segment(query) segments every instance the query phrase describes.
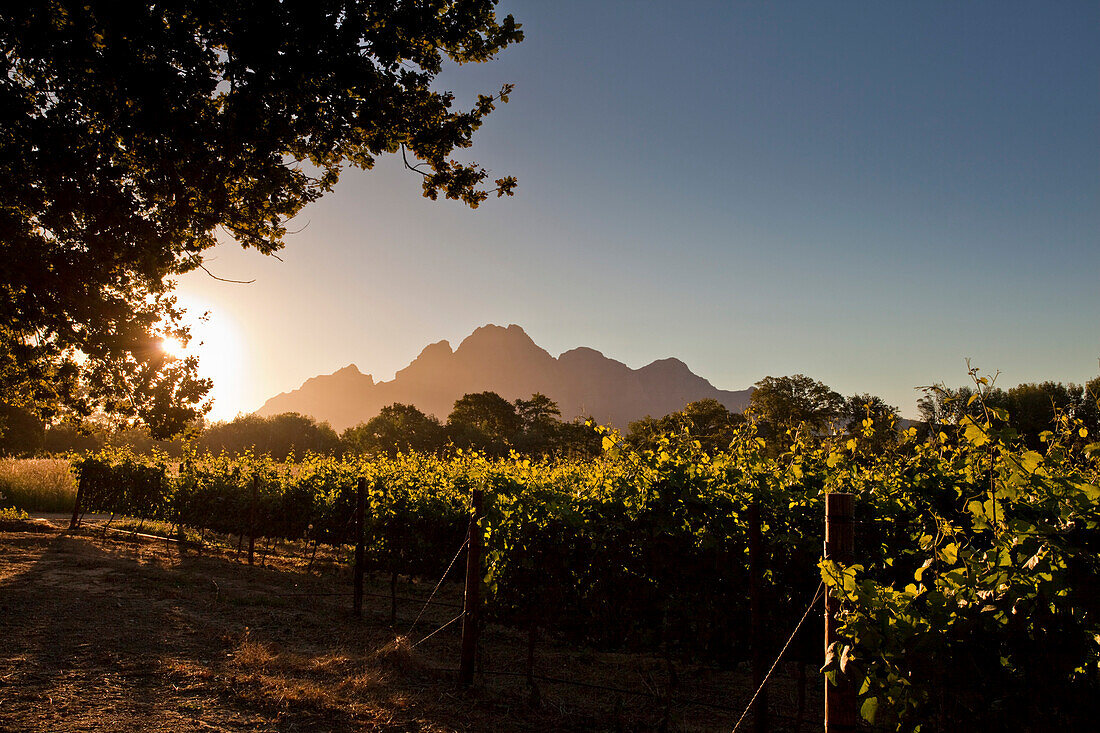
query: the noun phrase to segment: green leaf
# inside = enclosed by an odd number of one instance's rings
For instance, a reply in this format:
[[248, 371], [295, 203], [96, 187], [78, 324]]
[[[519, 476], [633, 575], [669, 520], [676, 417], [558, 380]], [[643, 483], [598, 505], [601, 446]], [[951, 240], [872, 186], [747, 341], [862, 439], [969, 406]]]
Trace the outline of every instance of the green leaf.
[[924, 564], [915, 571], [914, 576], [914, 581], [921, 582], [924, 572], [930, 567], [934, 560], [930, 558], [924, 562]]
[[864, 720], [870, 723], [874, 723], [876, 717], [878, 705], [877, 697], [872, 696], [865, 699], [861, 706], [860, 713]]
[[1037, 468], [1042, 464], [1043, 460], [1042, 456], [1038, 453], [1034, 451], [1028, 451], [1021, 456], [1020, 463], [1022, 468], [1029, 473], [1034, 473]]
[[989, 443], [989, 439], [984, 430], [971, 420], [966, 426], [964, 430], [964, 437], [973, 447], [981, 447]]

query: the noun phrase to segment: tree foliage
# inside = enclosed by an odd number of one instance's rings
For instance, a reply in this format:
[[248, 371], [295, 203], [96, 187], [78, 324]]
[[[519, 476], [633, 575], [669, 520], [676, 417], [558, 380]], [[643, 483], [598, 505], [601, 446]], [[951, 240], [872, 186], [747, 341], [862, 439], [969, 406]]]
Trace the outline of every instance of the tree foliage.
[[446, 442], [446, 434], [442, 425], [436, 417], [426, 415], [413, 405], [395, 403], [381, 409], [378, 415], [366, 422], [347, 429], [341, 436], [341, 440], [347, 450], [354, 453], [380, 453], [392, 456], [400, 452], [434, 453], [442, 449]]
[[504, 455], [512, 446], [522, 424], [514, 404], [492, 391], [468, 393], [456, 401], [447, 422], [448, 433], [456, 446], [484, 451], [492, 455]]
[[778, 377], [768, 376], [756, 383], [747, 413], [770, 429], [780, 432], [791, 430], [804, 426], [812, 432], [823, 432], [839, 417], [844, 401], [842, 397], [823, 383], [800, 374], [790, 376]]
[[22, 457], [33, 456], [43, 448], [45, 441], [45, 431], [43, 423], [35, 415], [24, 409], [8, 405], [0, 402], [0, 456], [11, 456]]
[[346, 0], [147, 3], [134, 0], [32, 0], [0, 5], [0, 400], [51, 417], [65, 410], [144, 420], [158, 436], [176, 432], [200, 414], [210, 383], [197, 377], [195, 360], [172, 360], [158, 347], [161, 336], [186, 337], [172, 293], [174, 277], [201, 267], [220, 230], [244, 246], [272, 255], [283, 246], [288, 220], [335, 185], [345, 164], [369, 170], [380, 155], [399, 153], [423, 178], [424, 196], [458, 199], [475, 208], [492, 192], [511, 195], [516, 180], [504, 176], [486, 187], [487, 170], [454, 160], [453, 151], [471, 146], [473, 133], [512, 87], [479, 97], [470, 109], [455, 109], [454, 96], [434, 83], [445, 63], [484, 62], [523, 36], [512, 16], [497, 20], [494, 0], [437, 3]]
[[235, 454], [246, 452], [270, 456], [273, 460], [282, 461], [292, 454], [300, 455], [310, 452], [320, 454], [334, 454], [339, 452], [340, 442], [337, 435], [327, 422], [318, 423], [311, 417], [295, 413], [285, 413], [268, 417], [252, 415], [240, 416], [229, 422], [216, 424], [207, 428], [198, 439], [198, 446], [206, 450], [216, 452], [224, 451]]
[[1030, 449], [1037, 450], [1043, 446], [1042, 434], [1054, 430], [1062, 418], [1080, 420], [1083, 427], [1094, 434], [1100, 432], [1100, 376], [1082, 385], [1050, 381], [1020, 384], [1005, 390], [992, 384], [981, 392], [973, 386], [950, 388], [940, 384], [926, 388], [926, 393], [918, 402], [918, 414], [929, 430], [934, 432], [948, 426], [957, 426], [968, 420], [978, 420], [984, 418], [984, 408], [992, 408], [1005, 415], [1005, 423], [1017, 432]]
[[744, 416], [730, 411], [716, 399], [708, 398], [689, 403], [681, 410], [659, 418], [649, 416], [629, 424], [627, 440], [634, 448], [640, 450], [654, 448], [665, 434], [673, 433], [689, 436], [710, 453], [715, 453], [729, 447], [737, 432], [737, 428], [745, 422]]

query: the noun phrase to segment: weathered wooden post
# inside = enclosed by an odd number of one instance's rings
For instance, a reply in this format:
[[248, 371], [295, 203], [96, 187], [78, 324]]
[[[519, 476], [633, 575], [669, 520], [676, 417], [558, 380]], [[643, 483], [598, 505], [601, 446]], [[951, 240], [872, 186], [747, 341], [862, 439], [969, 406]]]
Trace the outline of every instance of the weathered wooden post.
[[[825, 558], [845, 566], [851, 565], [855, 559], [854, 536], [854, 495], [847, 493], [828, 493], [826, 499]], [[825, 733], [846, 733], [856, 730], [858, 716], [856, 705], [857, 692], [849, 676], [838, 671], [835, 685], [825, 682]], [[827, 591], [825, 599], [825, 648], [827, 652], [831, 645], [841, 640], [836, 629], [840, 625], [837, 616], [842, 602]]]
[[364, 534], [366, 495], [366, 478], [360, 477], [357, 483], [357, 493], [355, 517], [355, 525], [356, 545], [355, 554], [354, 577], [353, 611], [356, 617], [361, 617], [362, 611], [364, 568], [364, 545], [365, 539]]
[[758, 733], [766, 733], [769, 729], [767, 687], [761, 687], [767, 670], [766, 650], [764, 641], [765, 628], [761, 606], [762, 541], [759, 503], [754, 499], [748, 509], [750, 577], [750, 623], [753, 679], [755, 687], [759, 689], [753, 711], [754, 731]]
[[460, 685], [470, 685], [473, 679], [478, 637], [480, 586], [481, 581], [480, 558], [482, 546], [482, 536], [479, 523], [483, 502], [483, 492], [479, 488], [472, 491], [472, 508], [469, 526], [462, 635], [461, 655], [459, 677]]
[[85, 490], [86, 480], [83, 470], [78, 481], [78, 488], [71, 518], [69, 529], [73, 530], [79, 527], [82, 501]]
[[254, 563], [255, 540], [256, 530], [256, 514], [258, 495], [258, 476], [253, 475], [251, 485], [251, 494], [249, 516], [249, 532], [248, 563], [251, 567]]

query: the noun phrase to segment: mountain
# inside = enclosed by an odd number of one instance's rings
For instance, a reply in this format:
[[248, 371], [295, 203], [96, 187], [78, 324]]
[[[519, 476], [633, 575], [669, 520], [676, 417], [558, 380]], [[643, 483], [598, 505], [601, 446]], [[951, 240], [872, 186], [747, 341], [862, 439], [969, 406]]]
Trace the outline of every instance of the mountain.
[[538, 391], [557, 401], [564, 420], [591, 416], [599, 422], [625, 428], [628, 423], [648, 415], [658, 417], [683, 408], [689, 402], [712, 397], [737, 413], [747, 406], [751, 389], [736, 391], [719, 390], [675, 358], [662, 359], [636, 370], [589, 347], [574, 348], [555, 358], [536, 344], [517, 324], [506, 328], [490, 324], [477, 329], [454, 350], [446, 340], [429, 345], [389, 382], [375, 382], [371, 374], [362, 374], [354, 363], [331, 374], [310, 378], [300, 388], [269, 399], [255, 414], [265, 416], [295, 411], [329, 423], [338, 431], [375, 417], [382, 407], [397, 402], [416, 405], [420, 409], [445, 421], [457, 399], [465, 394], [491, 390], [510, 400], [528, 397]]

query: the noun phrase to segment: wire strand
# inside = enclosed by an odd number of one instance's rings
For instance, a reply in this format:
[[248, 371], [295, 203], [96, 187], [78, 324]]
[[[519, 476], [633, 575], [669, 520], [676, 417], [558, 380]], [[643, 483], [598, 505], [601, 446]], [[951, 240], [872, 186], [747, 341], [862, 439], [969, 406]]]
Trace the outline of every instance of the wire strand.
[[465, 616], [465, 612], [464, 611], [452, 619], [441, 626], [429, 634], [413, 644], [412, 645], [412, 649], [419, 645]]
[[469, 531], [466, 537], [460, 546], [433, 590], [417, 615], [405, 636], [410, 637], [414, 628], [433, 599], [438, 590], [465, 547], [468, 545], [470, 538]]
[[755, 702], [759, 694], [768, 682], [776, 667], [802, 625], [819, 599], [823, 596], [822, 591], [824, 587], [824, 580], [818, 586], [811, 601], [802, 617], [780, 651], [768, 672], [754, 693], [748, 704], [733, 729], [733, 733], [737, 731]]

